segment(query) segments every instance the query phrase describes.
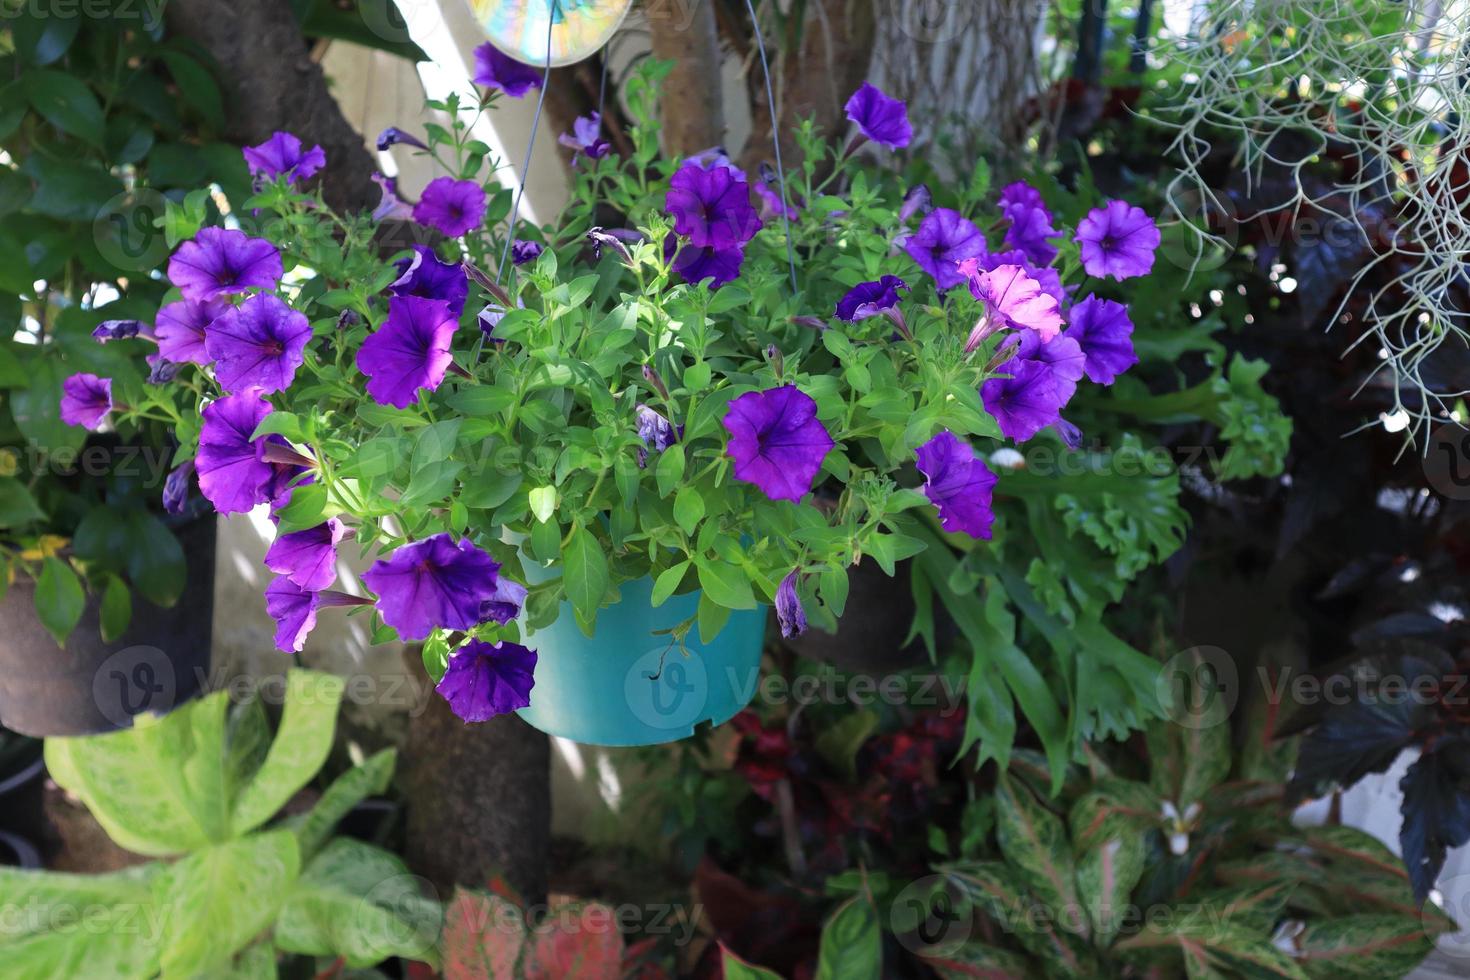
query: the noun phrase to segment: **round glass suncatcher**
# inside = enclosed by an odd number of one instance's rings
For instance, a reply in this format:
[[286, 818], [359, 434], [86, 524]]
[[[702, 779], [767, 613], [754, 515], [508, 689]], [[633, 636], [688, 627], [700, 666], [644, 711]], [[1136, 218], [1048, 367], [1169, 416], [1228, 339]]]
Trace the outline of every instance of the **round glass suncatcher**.
[[470, 8], [494, 45], [512, 58], [534, 66], [546, 66], [548, 34], [550, 39], [550, 64], [556, 67], [582, 61], [602, 48], [621, 25], [631, 8], [633, 0], [469, 0]]

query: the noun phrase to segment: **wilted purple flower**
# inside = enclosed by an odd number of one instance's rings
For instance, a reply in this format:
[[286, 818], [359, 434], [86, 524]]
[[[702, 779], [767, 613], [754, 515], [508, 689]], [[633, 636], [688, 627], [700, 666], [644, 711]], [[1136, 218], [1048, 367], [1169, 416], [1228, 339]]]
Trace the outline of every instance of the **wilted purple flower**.
[[458, 317], [463, 311], [469, 290], [469, 283], [462, 264], [441, 262], [432, 248], [422, 245], [413, 245], [413, 256], [399, 260], [396, 264], [401, 276], [387, 287], [393, 296], [413, 296], [443, 301], [452, 315]]
[[712, 280], [711, 288], [718, 288], [739, 278], [744, 258], [744, 250], [738, 246], [722, 249], [710, 247], [701, 247], [690, 244], [680, 249], [674, 261], [674, 268], [687, 283], [696, 284], [708, 279]]
[[449, 659], [445, 674], [435, 689], [449, 704], [455, 715], [467, 723], [478, 723], [529, 705], [538, 654], [524, 646], [508, 641], [493, 644], [480, 640], [470, 640]]
[[1058, 410], [1066, 406], [1075, 393], [1077, 385], [1084, 373], [1084, 355], [1077, 341], [1065, 335], [1059, 335], [1045, 342], [1033, 331], [1021, 331], [1008, 338], [1002, 346], [1002, 351], [1009, 349], [1013, 351], [1012, 360], [1006, 361], [1002, 370], [1010, 370], [1018, 360], [1028, 360], [1046, 365], [1051, 372], [1056, 389], [1056, 398]]
[[848, 119], [857, 125], [863, 136], [872, 141], [893, 149], [907, 147], [912, 140], [913, 132], [907, 115], [905, 102], [889, 97], [872, 84], [865, 82], [848, 101], [845, 108]]
[[1042, 291], [1040, 285], [1019, 266], [1002, 265], [991, 271], [981, 271], [977, 260], [971, 259], [961, 264], [961, 271], [969, 281], [971, 293], [985, 304], [986, 313], [976, 325], [966, 344], [966, 352], [972, 352], [986, 338], [1002, 329], [1033, 330], [1045, 341], [1060, 333], [1063, 321], [1055, 299]]
[[965, 281], [965, 277], [959, 272], [959, 262], [978, 257], [985, 253], [985, 239], [980, 230], [970, 221], [954, 210], [939, 207], [927, 215], [916, 234], [907, 240], [905, 248], [914, 261], [934, 279], [940, 291], [945, 291]]
[[418, 138], [395, 127], [387, 127], [379, 136], [376, 144], [378, 151], [386, 151], [392, 146], [401, 144], [428, 151], [428, 146]]
[[390, 220], [399, 221], [410, 221], [413, 216], [413, 206], [400, 199], [397, 192], [397, 180], [376, 172], [371, 179], [380, 186], [381, 199], [372, 216], [374, 221], [379, 223]]
[[404, 408], [414, 404], [419, 389], [436, 390], [453, 362], [450, 346], [459, 322], [444, 302], [413, 296], [395, 296], [390, 301], [388, 319], [378, 330], [365, 339], [357, 354], [356, 365], [368, 378], [367, 393], [380, 404]]
[[800, 635], [808, 630], [808, 622], [797, 591], [799, 571], [794, 569], [782, 581], [778, 587], [775, 598], [775, 607], [782, 636], [788, 638]]
[[291, 385], [297, 370], [304, 362], [304, 350], [313, 332], [308, 318], [271, 294], [259, 294], [230, 309], [211, 323], [206, 332], [206, 352], [215, 362], [215, 374], [222, 388], [229, 393], [255, 387], [267, 394], [285, 390]]
[[513, 98], [521, 98], [532, 88], [540, 89], [543, 82], [543, 72], [516, 60], [503, 53], [492, 44], [487, 42], [474, 50], [475, 66], [474, 83], [488, 88], [501, 90]]
[[1152, 269], [1155, 251], [1161, 242], [1161, 235], [1153, 220], [1141, 209], [1120, 200], [1111, 200], [1105, 207], [1092, 210], [1079, 224], [1075, 237], [1081, 248], [1081, 257], [1085, 271], [1090, 275], [1101, 277], [1108, 276], [1118, 280], [1145, 275]]
[[520, 266], [534, 261], [544, 252], [544, 246], [536, 242], [517, 238], [512, 243], [511, 254], [513, 265]]
[[558, 139], [560, 145], [570, 148], [582, 155], [595, 160], [607, 155], [611, 148], [610, 143], [601, 137], [601, 114], [596, 111], [587, 116], [577, 118], [573, 124], [573, 132], [569, 134], [561, 134]]
[[172, 515], [178, 515], [184, 512], [190, 489], [190, 483], [195, 470], [194, 461], [190, 460], [179, 465], [172, 470], [165, 480], [162, 496], [162, 505], [165, 512]]
[[1070, 311], [1070, 324], [1064, 335], [1078, 342], [1085, 359], [1084, 367], [1087, 377], [1095, 384], [1112, 385], [1117, 377], [1139, 362], [1131, 339], [1134, 328], [1125, 305], [1090, 295], [1076, 304]]
[[1003, 433], [1018, 442], [1024, 442], [1046, 427], [1058, 422], [1061, 402], [1053, 374], [1048, 365], [1031, 360], [1013, 360], [1003, 368], [1012, 376], [987, 380], [981, 387], [982, 401], [988, 413], [995, 417]]
[[682, 436], [682, 427], [677, 427], [661, 414], [647, 405], [638, 404], [635, 411], [637, 418], [637, 434], [646, 447], [639, 450], [639, 466], [645, 466], [649, 453], [662, 453], [679, 440]]
[[216, 319], [232, 308], [228, 302], [221, 300], [198, 302], [186, 300], [165, 305], [157, 314], [155, 331], [160, 353], [170, 362], [206, 365], [210, 360], [205, 343], [205, 330]]
[[748, 392], [731, 401], [722, 423], [730, 434], [727, 453], [734, 462], [734, 473], [738, 479], [755, 484], [771, 499], [798, 501], [809, 492], [825, 458], [835, 444], [817, 416], [817, 402], [794, 386], [788, 385], [770, 390]]
[[264, 564], [272, 571], [285, 576], [294, 584], [306, 590], [319, 591], [330, 587], [336, 579], [337, 546], [350, 530], [340, 520], [331, 519], [310, 529], [278, 535], [265, 555]]
[[150, 371], [144, 382], [149, 385], [158, 386], [168, 384], [175, 380], [182, 369], [182, 365], [169, 360], [157, 352], [146, 355], [145, 362], [149, 365]]
[[497, 344], [502, 344], [506, 342], [504, 338], [495, 337], [494, 332], [504, 318], [507, 312], [505, 308], [496, 303], [491, 303], [484, 307], [477, 316], [477, 323], [483, 335], [491, 342]]
[[926, 478], [922, 491], [938, 509], [942, 529], [952, 533], [964, 533], [976, 539], [991, 539], [993, 526], [992, 493], [997, 479], [968, 443], [948, 430], [943, 430], [917, 449], [917, 468]]
[[131, 339], [141, 335], [147, 337], [149, 333], [147, 326], [142, 321], [134, 320], [112, 320], [104, 321], [95, 328], [92, 334], [93, 338], [99, 343], [104, 344], [114, 340]]
[[486, 620], [485, 604], [495, 599], [499, 565], [491, 556], [466, 539], [456, 544], [450, 535], [441, 533], [403, 546], [387, 558], [376, 561], [363, 576], [363, 581], [378, 597], [376, 605], [385, 622], [407, 641], [426, 638], [434, 629], [469, 630]]
[[459, 238], [481, 225], [487, 211], [488, 203], [482, 187], [472, 181], [442, 177], [434, 179], [425, 189], [420, 201], [413, 209], [413, 220], [419, 224], [432, 227], [450, 238]]
[[253, 178], [271, 180], [284, 176], [289, 185], [309, 179], [326, 166], [325, 151], [319, 145], [304, 153], [302, 141], [290, 133], [277, 131], [265, 142], [257, 146], [244, 148], [242, 152]]
[[634, 236], [633, 241], [642, 241], [642, 236], [637, 233], [619, 229], [607, 230], [600, 227], [593, 227], [587, 234], [595, 258], [600, 260], [604, 249], [612, 249], [625, 264], [631, 267], [633, 263], [633, 256], [628, 246], [618, 232]]
[[1048, 241], [1062, 233], [1052, 226], [1053, 216], [1044, 203], [1039, 191], [1024, 181], [1019, 181], [1009, 185], [1001, 191], [999, 201], [1000, 210], [1010, 226], [1005, 236], [1005, 243], [1024, 253], [1029, 260], [1043, 266], [1049, 265], [1056, 258], [1058, 249]]
[[932, 205], [932, 195], [926, 184], [917, 184], [906, 193], [898, 216], [900, 223], [906, 223], [919, 213], [927, 213]]
[[520, 613], [528, 595], [528, 591], [526, 587], [502, 575], [497, 575], [494, 593], [481, 607], [482, 621], [492, 621], [502, 624], [508, 623]]
[[221, 514], [247, 512], [267, 499], [262, 490], [273, 475], [272, 465], [262, 460], [258, 443], [251, 438], [258, 426], [271, 412], [271, 405], [257, 392], [251, 391], [220, 398], [204, 408], [196, 464], [201, 492]]
[[887, 316], [897, 323], [903, 322], [897, 308], [901, 300], [900, 291], [907, 291], [909, 287], [900, 277], [885, 275], [878, 281], [861, 283], [849, 290], [836, 306], [835, 315], [838, 319], [851, 323], [877, 316]]
[[252, 238], [237, 230], [209, 227], [200, 230], [193, 240], [183, 243], [171, 258], [168, 267], [168, 279], [183, 292], [185, 299], [206, 302], [231, 294], [243, 293], [253, 288], [274, 289], [280, 281], [283, 271], [281, 255], [274, 245], [263, 239]]
[[63, 380], [60, 402], [60, 419], [69, 426], [81, 426], [94, 431], [99, 430], [113, 408], [112, 391], [112, 381], [89, 373], [77, 373]]
[[665, 200], [665, 210], [675, 218], [674, 230], [696, 247], [723, 250], [739, 247], [750, 240], [762, 227], [761, 219], [750, 201], [750, 188], [744, 178], [728, 167], [716, 166], [707, 170], [692, 162], [686, 162], [674, 176]]

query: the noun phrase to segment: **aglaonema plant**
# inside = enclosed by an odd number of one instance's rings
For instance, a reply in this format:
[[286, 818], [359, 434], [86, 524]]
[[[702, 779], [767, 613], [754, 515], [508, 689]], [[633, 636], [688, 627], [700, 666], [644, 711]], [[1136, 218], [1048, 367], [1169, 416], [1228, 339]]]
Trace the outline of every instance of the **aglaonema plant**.
[[[0, 923], [0, 951], [8, 977], [40, 979], [83, 974], [96, 979], [219, 976], [266, 978], [276, 976], [277, 960], [285, 954], [343, 960], [350, 967], [365, 969], [393, 956], [434, 964], [443, 909], [419, 893], [419, 883], [397, 856], [366, 843], [332, 834], [337, 823], [366, 796], [386, 791], [396, 756], [387, 749], [338, 776], [309, 809], [282, 818], [281, 811], [318, 773], [331, 750], [343, 680], [299, 669], [287, 675], [282, 720], [273, 737], [259, 699], [232, 704], [226, 692], [218, 692], [164, 716], [141, 716], [132, 729], [105, 735], [47, 740], [46, 759], [52, 779], [83, 802], [117, 846], [153, 860], [112, 874], [84, 875], [0, 869], [0, 891], [9, 907], [23, 912]], [[87, 912], [89, 928], [75, 928], [79, 909]]]

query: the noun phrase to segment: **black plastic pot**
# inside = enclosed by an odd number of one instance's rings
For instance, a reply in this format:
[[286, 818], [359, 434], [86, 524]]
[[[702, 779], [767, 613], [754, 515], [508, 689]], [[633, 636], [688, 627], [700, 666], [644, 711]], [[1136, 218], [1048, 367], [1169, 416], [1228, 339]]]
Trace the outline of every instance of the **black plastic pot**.
[[28, 839], [16, 834], [0, 831], [0, 866], [20, 868], [28, 870], [40, 870], [43, 866], [42, 856], [38, 847]]
[[904, 645], [916, 611], [910, 584], [910, 562], [897, 563], [895, 576], [890, 579], [874, 561], [864, 560], [849, 571], [849, 596], [836, 634], [813, 627], [800, 636], [783, 639], [785, 645], [800, 656], [830, 664], [843, 670], [863, 673], [896, 671], [917, 665], [928, 657], [922, 641]]
[[43, 799], [45, 767], [42, 741], [0, 728], [0, 831], [10, 832], [32, 839], [41, 839], [45, 828]]
[[182, 598], [172, 608], [160, 608], [134, 594], [132, 624], [123, 638], [106, 644], [100, 636], [98, 600], [90, 595], [80, 621], [62, 650], [43, 626], [34, 610], [34, 583], [18, 579], [0, 603], [0, 724], [17, 732], [41, 738], [102, 733], [132, 726], [132, 717], [145, 712], [165, 713], [197, 696], [208, 676], [212, 635], [216, 521], [212, 513], [184, 524], [176, 530], [189, 568]]

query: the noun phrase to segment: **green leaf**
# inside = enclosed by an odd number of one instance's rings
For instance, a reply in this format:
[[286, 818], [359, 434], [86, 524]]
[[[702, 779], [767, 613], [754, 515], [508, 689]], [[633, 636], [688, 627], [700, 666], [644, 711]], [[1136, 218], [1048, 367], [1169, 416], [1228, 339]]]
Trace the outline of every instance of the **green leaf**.
[[28, 72], [21, 79], [31, 106], [50, 123], [64, 132], [100, 148], [104, 135], [104, 117], [101, 105], [89, 87], [75, 76], [66, 72], [48, 69]]
[[199, 112], [211, 129], [217, 132], [225, 128], [223, 96], [220, 87], [210, 71], [194, 58], [176, 51], [162, 51], [161, 56], [178, 85], [179, 92], [183, 100]]
[[1090, 926], [1079, 913], [1080, 909], [1074, 878], [1074, 866], [1067, 836], [1061, 819], [1041, 804], [1023, 784], [1006, 774], [997, 781], [996, 793], [997, 840], [1002, 853], [1023, 882], [1026, 890], [1051, 911], [1061, 929], [1086, 937]]
[[333, 840], [304, 870], [276, 918], [273, 936], [276, 946], [285, 952], [328, 958], [342, 957], [350, 969], [369, 968], [392, 956], [434, 964], [443, 915], [439, 905], [419, 893], [419, 882], [396, 855], [348, 837]]
[[1422, 923], [1417, 917], [1377, 914], [1360, 914], [1312, 922], [1297, 940], [1298, 957], [1308, 976], [1326, 978], [1358, 977], [1371, 978], [1408, 976], [1434, 948], [1431, 939], [1425, 934]]
[[132, 601], [130, 592], [123, 580], [115, 576], [109, 576], [102, 595], [100, 610], [100, 627], [102, 639], [107, 643], [116, 642], [125, 634], [131, 622], [132, 614]]
[[712, 601], [708, 593], [701, 593], [697, 611], [697, 619], [701, 643], [710, 643], [715, 639], [729, 620], [731, 613], [730, 608]]
[[1074, 804], [1070, 817], [1076, 861], [1075, 875], [1077, 891], [1092, 925], [1094, 941], [1104, 948], [1116, 937], [1130, 908], [1130, 895], [1143, 875], [1146, 850], [1144, 833], [1137, 823], [1111, 806], [1101, 794], [1089, 794]]
[[557, 492], [554, 486], [544, 486], [530, 490], [528, 497], [531, 512], [538, 522], [544, 524], [555, 514], [557, 505]]
[[275, 831], [207, 847], [179, 860], [160, 875], [155, 887], [156, 900], [171, 913], [163, 919], [162, 975], [188, 977], [207, 975], [255, 940], [256, 936], [273, 923], [301, 869], [296, 837], [288, 831]]
[[126, 568], [129, 579], [141, 594], [157, 606], [172, 607], [182, 594], [187, 581], [187, 563], [182, 546], [175, 536], [159, 518], [145, 511], [138, 510], [127, 515], [129, 549], [127, 553]]
[[309, 860], [328, 840], [334, 827], [355, 807], [368, 797], [387, 792], [396, 763], [396, 751], [390, 748], [381, 751], [339, 776], [323, 794], [296, 829], [302, 855]]
[[980, 978], [1024, 978], [1032, 976], [1034, 971], [1026, 957], [1011, 951], [975, 942], [966, 942], [957, 949], [942, 955], [923, 955], [922, 960], [943, 980], [976, 980]]
[[33, 521], [41, 520], [45, 516], [25, 485], [16, 478], [8, 476], [0, 476], [0, 528], [8, 529], [22, 526]]
[[575, 527], [562, 551], [564, 589], [574, 611], [587, 624], [593, 623], [609, 585], [609, 574], [607, 560], [595, 535], [583, 527]]
[[[165, 866], [152, 863], [119, 872], [95, 875], [64, 874], [0, 867], [0, 892], [8, 909], [21, 913], [0, 918], [0, 956], [6, 977], [16, 980], [39, 980], [84, 975], [92, 980], [150, 980], [158, 975], [160, 951], [148, 929], [168, 912], [155, 904], [151, 882]], [[85, 910], [85, 920], [77, 919], [78, 910]]]
[[675, 519], [686, 534], [693, 535], [698, 524], [705, 515], [705, 503], [698, 490], [687, 486], [679, 489], [675, 498], [674, 509]]
[[240, 836], [260, 826], [277, 814], [286, 803], [315, 776], [330, 752], [336, 727], [336, 718], [345, 685], [343, 678], [315, 671], [293, 670], [287, 674], [285, 707], [280, 726], [265, 761], [245, 785], [241, 786], [231, 801], [230, 834]]
[[44, 558], [41, 574], [37, 582], [34, 598], [35, 609], [42, 623], [55, 639], [59, 646], [65, 646], [67, 638], [79, 622], [85, 606], [86, 597], [80, 581], [71, 567], [56, 557]]
[[843, 716], [840, 720], [826, 727], [816, 738], [815, 747], [820, 755], [839, 772], [843, 773], [853, 780], [857, 781], [856, 758], [862, 746], [878, 728], [879, 718], [872, 710], [862, 709]]
[[652, 593], [651, 603], [654, 608], [661, 606], [677, 589], [686, 575], [690, 566], [690, 561], [686, 560], [666, 570], [657, 577]]
[[870, 899], [864, 895], [855, 897], [842, 904], [828, 920], [822, 932], [816, 980], [878, 980], [882, 970], [881, 936], [877, 914]]
[[660, 497], [665, 498], [670, 496], [683, 478], [686, 464], [683, 445], [675, 444], [660, 454], [655, 470], [655, 474]]
[[748, 577], [742, 569], [726, 562], [700, 555], [695, 558], [701, 588], [710, 600], [730, 610], [754, 609], [757, 605]]
[[724, 980], [782, 980], [779, 974], [761, 967], [751, 964], [737, 956], [722, 944], [720, 947]]

